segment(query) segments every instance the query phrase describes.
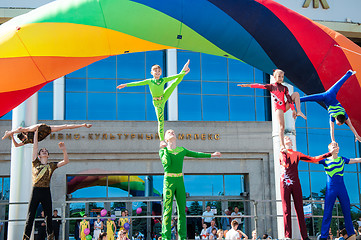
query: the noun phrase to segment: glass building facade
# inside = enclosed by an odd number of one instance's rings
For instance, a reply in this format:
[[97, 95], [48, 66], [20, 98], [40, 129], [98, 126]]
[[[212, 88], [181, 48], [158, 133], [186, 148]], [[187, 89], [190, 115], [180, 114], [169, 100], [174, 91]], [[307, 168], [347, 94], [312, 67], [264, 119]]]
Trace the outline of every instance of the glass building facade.
[[[178, 120], [183, 121], [271, 121], [270, 96], [268, 92], [261, 89], [242, 88], [235, 86], [239, 83], [267, 83], [268, 79], [266, 74], [240, 61], [200, 53], [178, 50], [177, 55], [178, 69], [182, 68], [187, 59], [191, 60], [189, 73], [178, 87]], [[159, 64], [163, 70], [163, 76], [166, 72], [166, 51], [154, 51], [113, 56], [90, 65], [65, 76], [65, 120], [157, 120], [148, 86], [132, 87], [117, 90], [116, 86], [123, 83], [142, 80], [151, 77], [150, 72], [152, 64]], [[302, 109], [308, 120], [298, 118], [296, 122], [297, 140], [297, 150], [312, 156], [319, 155], [325, 153], [330, 140], [328, 115], [326, 110], [316, 103], [311, 103], [302, 104]], [[304, 200], [323, 200], [325, 192], [326, 177], [322, 165], [300, 162], [299, 170]], [[191, 195], [202, 196], [212, 196], [220, 194], [238, 195], [243, 192], [241, 181], [238, 187], [227, 190], [227, 175], [208, 175], [201, 180], [212, 184], [212, 188], [192, 189], [192, 185], [187, 186], [187, 182], [198, 176], [185, 176], [186, 187]], [[344, 179], [350, 197], [354, 219], [360, 215], [361, 171], [359, 164], [346, 165]], [[354, 142], [354, 136], [347, 126], [336, 126], [335, 137], [340, 146], [340, 155], [351, 158], [359, 157], [359, 144]], [[53, 84], [49, 83], [39, 91], [39, 120], [51, 120], [53, 115]], [[105, 186], [97, 187], [97, 197], [114, 197], [131, 196], [130, 192]], [[312, 218], [307, 220], [309, 230], [312, 235], [320, 231], [320, 218]], [[322, 215], [322, 208], [321, 204], [312, 203], [313, 215]], [[92, 189], [84, 189], [73, 192], [73, 198], [82, 198], [82, 192], [87, 192]], [[6, 189], [6, 178], [0, 178], [2, 189]], [[160, 176], [154, 176], [154, 184], [161, 184]], [[2, 117], [2, 119], [11, 119], [11, 112]], [[335, 206], [335, 215], [343, 215]], [[338, 219], [335, 223], [342, 224], [342, 219]], [[160, 185], [156, 189], [161, 193], [162, 189]], [[298, 88], [293, 89], [303, 95]], [[6, 192], [2, 191], [2, 198]]]

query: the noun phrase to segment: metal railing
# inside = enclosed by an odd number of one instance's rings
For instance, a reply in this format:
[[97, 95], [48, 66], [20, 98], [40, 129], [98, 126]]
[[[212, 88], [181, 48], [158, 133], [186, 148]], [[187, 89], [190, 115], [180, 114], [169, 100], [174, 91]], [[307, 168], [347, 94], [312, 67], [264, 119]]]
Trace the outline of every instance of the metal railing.
[[[259, 221], [262, 219], [272, 219], [274, 225], [274, 219], [280, 217], [284, 217], [273, 213], [277, 210], [271, 210], [272, 206], [271, 205], [282, 201], [280, 200], [252, 200], [229, 198], [222, 196], [220, 197], [203, 197], [195, 198], [197, 197], [187, 198], [187, 202], [194, 202], [194, 201], [210, 203], [219, 202], [223, 203], [232, 203], [237, 202], [242, 203], [247, 213], [242, 215], [242, 217], [245, 221], [249, 221], [249, 225], [252, 225], [252, 229], [246, 229], [249, 234], [254, 228], [260, 233]], [[74, 220], [81, 220], [85, 218], [81, 217], [68, 217], [70, 212], [69, 211], [70, 204], [79, 203], [112, 203], [116, 202], [129, 203], [134, 203], [138, 202], [148, 203], [156, 202], [158, 203], [163, 201], [160, 197], [146, 197], [144, 198], [136, 198], [114, 199], [80, 199], [57, 202], [53, 202], [53, 205], [61, 205], [62, 213], [61, 219], [62, 223], [61, 239], [63, 240], [68, 239], [66, 229], [67, 222]], [[161, 215], [152, 215], [148, 208], [147, 215], [137, 216], [128, 216], [126, 217], [116, 216], [117, 219], [121, 218], [140, 219], [144, 219], [161, 218]], [[317, 204], [320, 205], [324, 204], [324, 200], [304, 200], [304, 203], [310, 203], [313, 205]], [[28, 202], [18, 202], [14, 203], [4, 202], [0, 202], [0, 207], [4, 205], [21, 205], [28, 204]], [[0, 219], [0, 222], [25, 222], [27, 219], [16, 219], [8, 220]], [[343, 215], [339, 216], [338, 207], [336, 207], [336, 216], [332, 217], [338, 220], [343, 218]], [[186, 218], [202, 218], [202, 215], [187, 215]], [[215, 215], [215, 219], [228, 218], [231, 216], [221, 215]], [[322, 218], [322, 215], [316, 215], [312, 214], [312, 218]], [[87, 217], [86, 220], [95, 220], [99, 217]], [[40, 221], [44, 218], [36, 218], [35, 221]], [[336, 206], [340, 205], [337, 201], [335, 205]], [[172, 214], [172, 218], [178, 216]], [[100, 217], [100, 219], [106, 218], [108, 217]], [[266, 232], [263, 230], [267, 227], [264, 227], [262, 232]], [[357, 205], [356, 208], [361, 209]], [[221, 212], [223, 215], [223, 207]], [[266, 212], [274, 212], [270, 214]], [[260, 205], [265, 205], [260, 208]], [[314, 233], [318, 231], [313, 230]], [[203, 203], [201, 207], [204, 207]], [[265, 206], [266, 203], [269, 206]], [[296, 217], [293, 214], [292, 217]]]

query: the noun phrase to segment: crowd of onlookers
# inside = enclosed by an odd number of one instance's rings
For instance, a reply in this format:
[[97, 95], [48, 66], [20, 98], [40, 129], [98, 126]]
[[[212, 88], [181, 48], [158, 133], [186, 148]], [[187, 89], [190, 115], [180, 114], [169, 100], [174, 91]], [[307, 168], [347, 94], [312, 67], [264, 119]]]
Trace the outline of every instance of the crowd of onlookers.
[[[187, 218], [188, 239], [208, 239], [253, 239], [251, 240], [262, 239], [273, 239], [266, 234], [259, 236], [256, 230], [252, 231], [252, 236], [249, 238], [243, 231], [243, 215], [236, 206], [232, 209], [226, 209], [221, 217], [215, 215], [210, 206], [207, 206], [201, 218]], [[124, 209], [121, 212], [121, 217], [116, 222], [115, 216], [108, 215], [103, 218], [99, 214], [97, 219], [93, 220], [92, 227], [85, 214], [83, 221], [77, 221], [74, 236], [76, 240], [82, 240], [84, 228], [92, 229], [93, 240], [115, 239], [118, 240], [129, 240], [129, 229], [131, 222], [128, 210]], [[46, 228], [44, 220], [40, 220], [35, 223], [35, 240], [46, 240]], [[152, 239], [157, 240], [161, 239], [162, 223], [160, 218], [152, 218]], [[58, 210], [54, 210], [53, 221], [53, 225], [55, 233], [55, 240], [59, 239], [59, 233], [61, 222], [61, 218], [58, 214]], [[339, 229], [334, 237], [330, 228], [330, 233], [329, 240], [343, 240], [348, 238], [346, 229]], [[177, 239], [177, 218], [173, 218], [171, 224], [172, 240]], [[138, 231], [130, 238], [140, 240], [145, 239], [145, 235]], [[358, 223], [357, 239], [361, 240], [361, 217]], [[201, 221], [202, 229], [193, 229], [198, 220]], [[42, 212], [42, 217], [45, 217]]]
[[95, 240], [103, 240], [103, 239], [107, 240], [111, 239], [122, 240], [129, 240], [129, 230], [131, 221], [128, 210], [124, 209], [121, 212], [121, 217], [117, 222], [114, 215], [113, 217], [109, 212], [106, 217], [101, 217], [101, 215], [97, 215], [97, 219], [93, 222], [91, 227], [90, 220], [89, 222], [85, 213], [82, 221], [77, 221], [75, 225], [74, 236], [75, 240], [79, 240], [83, 239], [88, 234], [84, 233], [87, 231], [90, 232], [92, 228], [92, 239]]

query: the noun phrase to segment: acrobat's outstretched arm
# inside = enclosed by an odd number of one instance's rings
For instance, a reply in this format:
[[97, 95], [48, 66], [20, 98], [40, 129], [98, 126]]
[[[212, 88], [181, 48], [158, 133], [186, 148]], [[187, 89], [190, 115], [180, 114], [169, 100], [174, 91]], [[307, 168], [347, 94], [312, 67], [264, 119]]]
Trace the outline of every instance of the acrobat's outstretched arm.
[[330, 121], [330, 132], [331, 140], [332, 142], [336, 142], [335, 139], [334, 135], [334, 131], [335, 127], [334, 126], [334, 121], [333, 123], [330, 119], [329, 123]]
[[63, 151], [63, 155], [64, 159], [61, 161], [57, 163], [57, 166], [58, 168], [63, 166], [69, 163], [69, 160], [66, 148], [64, 142], [59, 142], [59, 148]]
[[340, 79], [331, 87], [327, 90], [327, 93], [329, 93], [337, 95], [338, 92], [342, 86], [346, 81], [348, 79], [357, 72], [350, 70], [348, 70], [348, 72]]
[[354, 134], [356, 139], [354, 140], [357, 141], [361, 142], [361, 138], [358, 134], [356, 130], [354, 128], [351, 122], [350, 118], [349, 117], [346, 121], [347, 124], [351, 130]]
[[33, 149], [33, 156], [32, 160], [35, 161], [36, 157], [37, 159], [38, 153], [38, 129], [36, 129], [34, 134]]
[[354, 159], [350, 159], [349, 164], [360, 163], [361, 163], [361, 158], [352, 158]]
[[262, 89], [267, 89], [265, 85], [261, 84], [239, 84], [236, 86], [245, 87], [257, 88]]
[[12, 132], [11, 137], [12, 141], [15, 147], [19, 147], [24, 145], [23, 141], [22, 143], [21, 141], [20, 143], [16, 142], [15, 138], [14, 140], [14, 136]]
[[117, 86], [117, 90], [118, 88], [119, 90], [126, 87], [139, 86], [149, 85], [148, 84], [150, 80], [149, 79], [145, 79], [145, 80], [134, 82], [127, 83], [125, 84], [121, 84]]

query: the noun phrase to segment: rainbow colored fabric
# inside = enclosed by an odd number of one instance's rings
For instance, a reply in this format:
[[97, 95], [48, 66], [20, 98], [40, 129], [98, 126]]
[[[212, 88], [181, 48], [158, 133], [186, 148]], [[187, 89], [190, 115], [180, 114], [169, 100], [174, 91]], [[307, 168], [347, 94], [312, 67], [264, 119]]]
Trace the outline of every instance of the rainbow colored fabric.
[[[70, 194], [80, 189], [96, 186], [104, 186], [108, 185], [110, 187], [118, 188], [124, 190], [126, 193], [128, 190], [128, 182], [129, 184], [129, 188], [131, 196], [145, 196], [145, 182], [140, 178], [136, 176], [130, 176], [128, 181], [128, 176], [108, 176], [108, 184], [106, 176], [99, 176], [91, 175], [89, 176], [67, 176], [67, 194]], [[162, 196], [157, 190], [153, 188], [153, 196]]]
[[357, 106], [361, 101], [361, 71], [360, 56], [335, 46], [335, 44], [361, 54], [361, 48], [342, 35], [303, 16], [271, 0], [124, 0], [62, 0], [50, 3], [21, 16], [15, 18], [0, 26], [0, 70], [1, 74], [0, 95], [0, 116], [10, 111], [50, 81], [112, 55], [144, 51], [177, 48], [206, 53], [241, 60], [269, 74], [276, 68], [284, 70], [288, 79], [296, 86], [307, 94], [319, 93], [330, 87], [350, 68], [358, 72], [342, 87], [337, 98], [345, 108], [357, 130], [361, 135], [361, 112]]

